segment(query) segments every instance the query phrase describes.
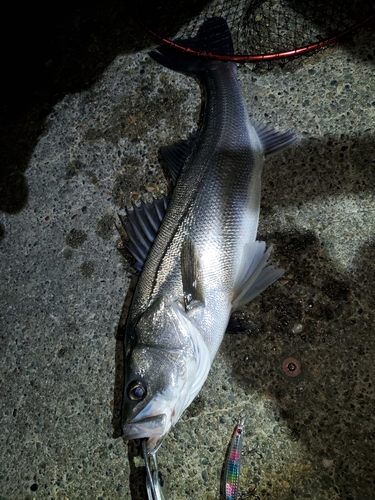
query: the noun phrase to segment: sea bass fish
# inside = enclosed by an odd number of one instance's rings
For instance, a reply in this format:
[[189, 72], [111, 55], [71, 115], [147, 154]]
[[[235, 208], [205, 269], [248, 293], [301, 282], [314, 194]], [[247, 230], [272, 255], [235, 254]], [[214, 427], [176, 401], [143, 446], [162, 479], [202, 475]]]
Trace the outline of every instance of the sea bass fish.
[[[256, 241], [260, 205], [262, 168], [265, 156], [287, 148], [296, 140], [292, 132], [281, 133], [250, 122], [238, 80], [236, 64], [193, 56], [166, 46], [162, 46], [149, 54], [153, 59], [170, 69], [179, 71], [196, 78], [204, 89], [201, 126], [195, 136], [168, 147], [161, 148], [161, 155], [170, 173], [174, 186], [172, 197], [145, 204], [128, 211], [124, 226], [129, 237], [128, 249], [136, 260], [134, 267], [141, 272], [129, 311], [124, 339], [125, 379], [123, 402], [123, 430], [125, 439], [147, 438], [147, 453], [154, 454], [165, 436], [202, 388], [226, 330], [231, 312], [245, 304], [277, 279], [284, 272], [266, 264], [270, 251], [263, 242]], [[196, 36], [183, 43], [207, 52], [215, 50], [211, 35], [214, 30], [228, 54], [233, 53], [232, 39], [226, 21], [221, 18], [211, 18], [202, 25]]]

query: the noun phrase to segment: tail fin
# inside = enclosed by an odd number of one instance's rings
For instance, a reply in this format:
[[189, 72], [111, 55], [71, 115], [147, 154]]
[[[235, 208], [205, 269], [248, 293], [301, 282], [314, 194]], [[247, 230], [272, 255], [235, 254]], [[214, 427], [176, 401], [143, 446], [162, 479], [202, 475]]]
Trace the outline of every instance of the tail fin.
[[[224, 18], [218, 17], [213, 17], [206, 20], [199, 29], [197, 36], [176, 42], [180, 46], [191, 49], [198, 52], [202, 52], [218, 54], [225, 54], [232, 55], [234, 52], [231, 34], [227, 23]], [[153, 59], [170, 69], [181, 72], [191, 74], [199, 74], [205, 64], [205, 60], [203, 56], [198, 56], [167, 45], [161, 45], [156, 50], [148, 53]]]

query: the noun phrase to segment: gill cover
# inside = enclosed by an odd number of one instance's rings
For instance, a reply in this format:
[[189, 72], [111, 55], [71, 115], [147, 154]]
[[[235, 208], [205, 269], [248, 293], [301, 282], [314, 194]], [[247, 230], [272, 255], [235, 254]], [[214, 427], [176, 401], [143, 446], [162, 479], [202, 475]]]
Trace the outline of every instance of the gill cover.
[[149, 452], [156, 448], [174, 423], [178, 420], [185, 408], [189, 405], [201, 388], [208, 374], [211, 363], [209, 352], [200, 332], [187, 313], [176, 303], [167, 303], [165, 299], [159, 298], [141, 317], [135, 329], [136, 343], [126, 352], [126, 375], [123, 408], [123, 429], [125, 439], [149, 438], [147, 445]]

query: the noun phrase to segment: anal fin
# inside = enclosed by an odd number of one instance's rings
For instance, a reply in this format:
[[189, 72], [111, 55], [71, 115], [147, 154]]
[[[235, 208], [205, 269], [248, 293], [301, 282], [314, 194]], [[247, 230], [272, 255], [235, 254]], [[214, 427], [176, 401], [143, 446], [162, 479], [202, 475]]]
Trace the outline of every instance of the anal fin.
[[272, 245], [265, 251], [265, 242], [255, 241], [244, 246], [241, 264], [236, 282], [234, 286], [232, 304], [232, 312], [247, 303], [263, 291], [284, 273], [284, 269], [278, 269], [271, 265], [266, 264], [272, 249]]

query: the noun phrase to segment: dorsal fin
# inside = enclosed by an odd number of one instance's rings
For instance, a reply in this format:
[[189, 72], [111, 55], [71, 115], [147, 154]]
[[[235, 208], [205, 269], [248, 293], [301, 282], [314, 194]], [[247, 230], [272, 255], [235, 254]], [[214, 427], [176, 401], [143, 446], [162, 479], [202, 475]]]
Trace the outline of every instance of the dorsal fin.
[[164, 146], [160, 148], [159, 152], [162, 162], [168, 170], [172, 180], [173, 185], [175, 185], [178, 177], [183, 166], [186, 160], [191, 153], [192, 147], [195, 141], [195, 136], [191, 135], [189, 139], [185, 140], [181, 140], [169, 146]]
[[141, 207], [133, 206], [133, 210], [126, 209], [126, 218], [119, 215], [120, 221], [128, 236], [129, 240], [124, 245], [136, 261], [132, 264], [134, 268], [139, 274], [142, 269], [165, 214], [170, 200], [170, 196], [166, 196], [160, 199], [155, 199], [149, 203], [141, 202]]
[[272, 244], [265, 252], [265, 242], [261, 241], [256, 241], [253, 243], [249, 243], [244, 246], [242, 259], [236, 282], [234, 286], [232, 304], [232, 311], [233, 311], [244, 305], [263, 291], [284, 273], [284, 269], [278, 269], [271, 265], [267, 265], [267, 261], [272, 249]]
[[269, 156], [280, 152], [286, 149], [292, 145], [297, 139], [296, 134], [292, 131], [279, 132], [268, 126], [259, 124], [259, 123], [252, 121], [257, 133], [263, 147], [265, 156]]

